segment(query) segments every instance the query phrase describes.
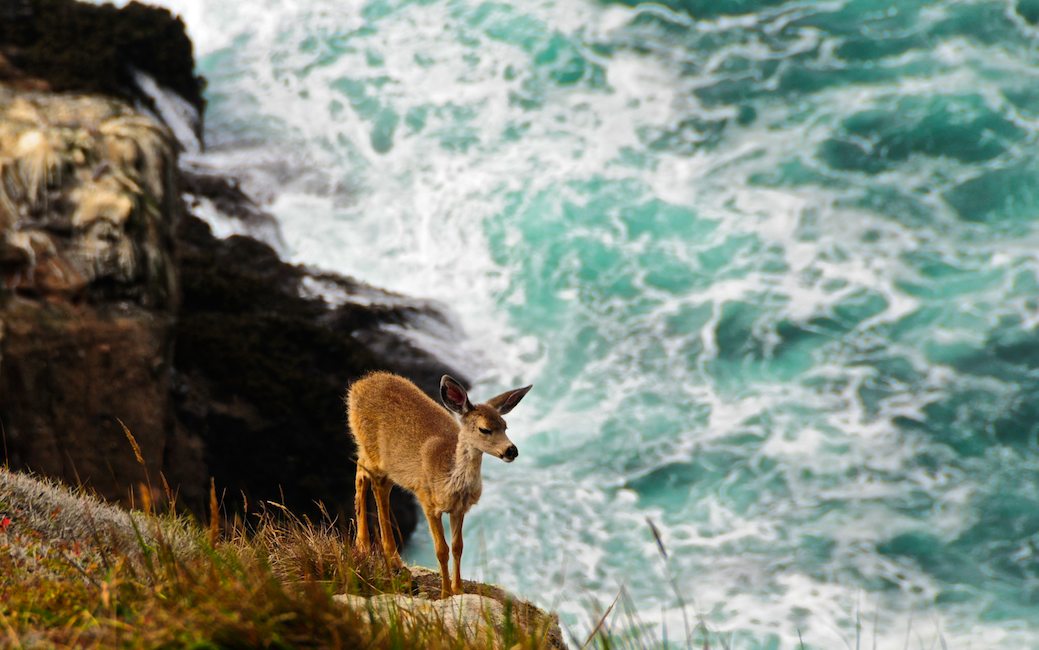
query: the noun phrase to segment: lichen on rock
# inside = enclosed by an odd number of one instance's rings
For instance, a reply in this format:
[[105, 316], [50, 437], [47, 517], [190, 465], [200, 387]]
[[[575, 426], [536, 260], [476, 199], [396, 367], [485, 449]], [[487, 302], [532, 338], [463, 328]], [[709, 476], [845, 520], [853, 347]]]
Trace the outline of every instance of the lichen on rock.
[[15, 92], [0, 86], [0, 267], [4, 287], [16, 293], [36, 297], [59, 296], [68, 299], [82, 298], [83, 291], [102, 291], [110, 297], [129, 299], [148, 307], [166, 307], [176, 294], [172, 261], [170, 216], [178, 213], [169, 200], [175, 192], [175, 152], [166, 128], [136, 113], [121, 101], [99, 97]]

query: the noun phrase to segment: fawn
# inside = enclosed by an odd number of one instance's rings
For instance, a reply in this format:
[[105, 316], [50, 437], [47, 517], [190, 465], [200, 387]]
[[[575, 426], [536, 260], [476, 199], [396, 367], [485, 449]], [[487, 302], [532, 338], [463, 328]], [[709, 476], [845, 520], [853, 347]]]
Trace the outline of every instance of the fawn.
[[[392, 482], [414, 494], [422, 507], [428, 522], [441, 572], [441, 597], [463, 593], [460, 571], [463, 520], [469, 509], [478, 502], [482, 492], [481, 467], [483, 453], [489, 453], [511, 463], [518, 455], [518, 450], [505, 433], [507, 425], [501, 416], [510, 412], [533, 386], [506, 391], [482, 404], [473, 405], [461, 384], [446, 374], [441, 379], [440, 396], [446, 410], [431, 399], [409, 380], [387, 372], [375, 372], [357, 381], [349, 389], [346, 397], [350, 428], [358, 446], [355, 507], [356, 547], [365, 553], [371, 549], [366, 510], [366, 492], [370, 485], [375, 495], [384, 557], [397, 568], [401, 565], [389, 521], [389, 493]], [[453, 581], [448, 583], [448, 551], [442, 520], [443, 513], [449, 513], [454, 561]]]

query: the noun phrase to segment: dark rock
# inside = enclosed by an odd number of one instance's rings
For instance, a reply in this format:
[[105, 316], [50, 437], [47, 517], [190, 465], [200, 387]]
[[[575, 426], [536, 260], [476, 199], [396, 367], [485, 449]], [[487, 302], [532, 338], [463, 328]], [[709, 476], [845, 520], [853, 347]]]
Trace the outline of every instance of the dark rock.
[[[204, 472], [200, 455], [194, 465], [181, 453], [182, 466], [170, 472], [166, 460], [173, 420], [170, 395], [173, 323], [177, 292], [172, 255], [172, 229], [181, 208], [176, 186], [175, 157], [170, 138], [161, 127], [133, 112], [124, 103], [104, 97], [80, 97], [30, 92], [15, 93], [0, 85], [0, 330], [0, 422], [3, 426], [5, 459], [14, 468], [28, 468], [73, 484], [84, 483], [108, 499], [132, 500], [150, 473], [152, 492], [157, 491], [160, 471], [175, 479]], [[131, 430], [140, 446], [144, 465], [139, 464], [119, 420]]]
[[[55, 301], [35, 301], [9, 295], [2, 307], [3, 336], [0, 381], [0, 408], [7, 461], [12, 469], [26, 468], [74, 484], [83, 483], [106, 498], [128, 502], [146, 480], [145, 467], [151, 474], [153, 492], [158, 489], [158, 474], [164, 467], [164, 455], [173, 421], [169, 397], [169, 361], [172, 343], [170, 317], [129, 303], [102, 306], [78, 305]], [[140, 447], [146, 466], [139, 465], [119, 421], [132, 431]]]
[[182, 165], [180, 173], [183, 191], [188, 197], [192, 207], [197, 209], [199, 200], [205, 199], [210, 201], [215, 209], [223, 216], [235, 222], [235, 230], [278, 248], [285, 248], [276, 218], [264, 209], [251, 197], [243, 191], [237, 179], [198, 165]]
[[20, 74], [44, 80], [53, 90], [94, 92], [151, 103], [134, 81], [131, 65], [153, 77], [160, 84], [174, 91], [190, 103], [201, 115], [204, 108], [203, 90], [205, 81], [195, 73], [192, 46], [182, 21], [167, 10], [132, 2], [122, 8], [78, 2], [74, 0], [3, 0], [0, 4], [0, 53]]

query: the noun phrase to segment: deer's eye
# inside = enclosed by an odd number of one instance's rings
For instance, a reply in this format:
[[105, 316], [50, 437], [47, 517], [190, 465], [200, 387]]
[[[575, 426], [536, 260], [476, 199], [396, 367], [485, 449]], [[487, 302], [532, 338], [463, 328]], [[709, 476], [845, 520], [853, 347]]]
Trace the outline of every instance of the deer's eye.
[[488, 435], [492, 433], [491, 429], [480, 427], [479, 430], [482, 434]]

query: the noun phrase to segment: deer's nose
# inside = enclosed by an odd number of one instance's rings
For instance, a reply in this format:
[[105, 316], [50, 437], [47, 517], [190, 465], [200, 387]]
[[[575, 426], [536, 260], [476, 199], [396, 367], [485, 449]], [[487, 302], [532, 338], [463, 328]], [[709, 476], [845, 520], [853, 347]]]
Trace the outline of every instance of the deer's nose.
[[506, 461], [510, 462], [514, 460], [518, 455], [518, 448], [514, 445], [510, 445], [505, 451], [503, 456]]

